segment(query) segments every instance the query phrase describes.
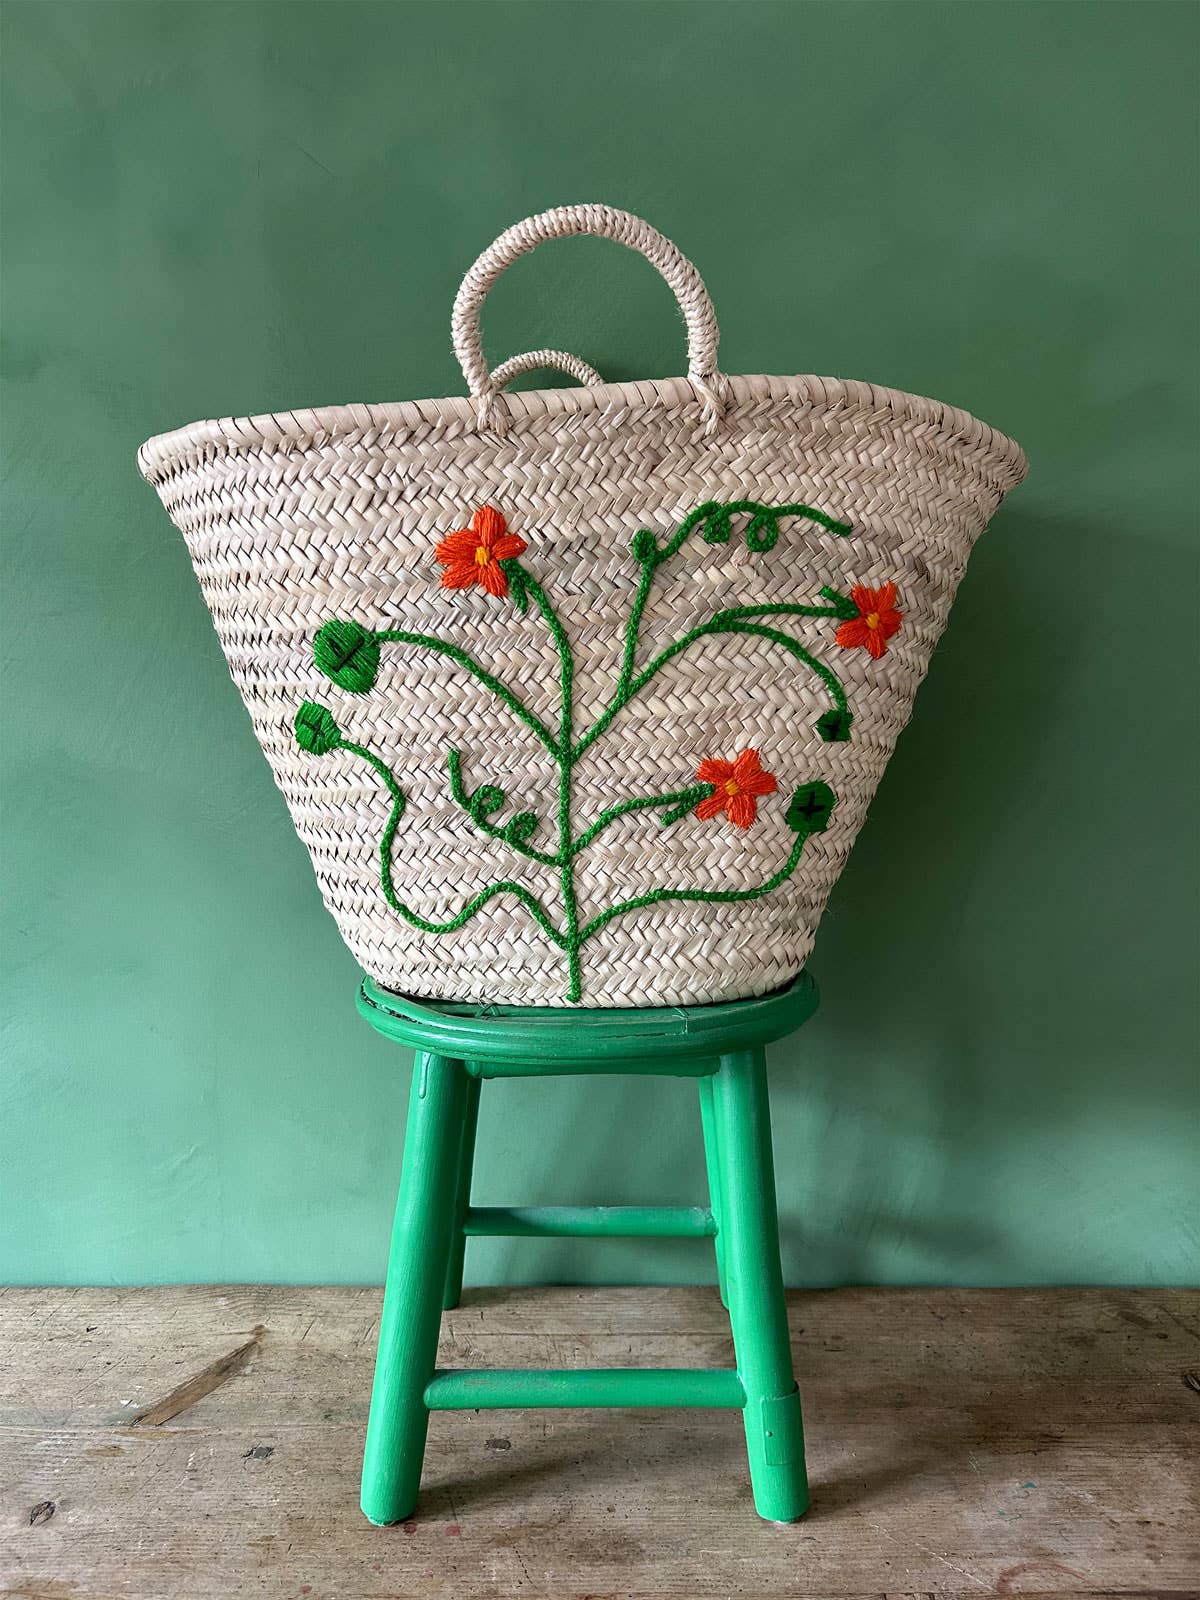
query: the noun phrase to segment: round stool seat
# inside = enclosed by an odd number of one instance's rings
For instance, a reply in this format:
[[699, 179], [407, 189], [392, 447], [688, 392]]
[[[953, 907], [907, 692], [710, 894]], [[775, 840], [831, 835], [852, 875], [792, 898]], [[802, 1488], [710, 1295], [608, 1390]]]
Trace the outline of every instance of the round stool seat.
[[767, 1044], [794, 1031], [814, 1013], [820, 996], [814, 979], [805, 971], [786, 987], [764, 996], [698, 1006], [615, 1009], [569, 1009], [557, 1007], [514, 1007], [446, 1001], [417, 1000], [383, 990], [369, 978], [362, 980], [357, 1003], [360, 1014], [384, 1037], [422, 1051], [464, 1061], [474, 1076], [495, 1077], [514, 1075], [509, 1069], [518, 1067], [520, 1076], [608, 1070], [619, 1060], [627, 1070], [696, 1077], [695, 1062]]

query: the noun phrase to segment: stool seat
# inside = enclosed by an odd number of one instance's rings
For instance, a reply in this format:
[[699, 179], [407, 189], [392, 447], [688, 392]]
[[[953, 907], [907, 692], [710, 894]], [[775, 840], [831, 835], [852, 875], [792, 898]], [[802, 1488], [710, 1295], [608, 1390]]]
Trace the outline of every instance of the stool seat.
[[[416, 1505], [430, 1412], [508, 1407], [679, 1406], [732, 1408], [742, 1411], [755, 1507], [767, 1520], [792, 1521], [808, 1506], [800, 1401], [792, 1370], [779, 1252], [764, 1046], [799, 1027], [816, 1009], [819, 991], [804, 972], [786, 988], [765, 996], [701, 1006], [601, 1010], [515, 1007], [413, 999], [382, 990], [368, 977], [360, 985], [357, 1009], [383, 1037], [416, 1050], [400, 1188], [387, 1277], [363, 1467], [362, 1508], [379, 1525], [407, 1519]], [[735, 1369], [438, 1370], [435, 1365], [441, 1312], [460, 1301], [466, 1238], [483, 1235], [521, 1237], [708, 1237], [714, 1242], [722, 1301], [729, 1311], [737, 1364]], [[470, 1206], [470, 1193], [482, 1082], [513, 1077], [602, 1073], [656, 1074], [697, 1078], [709, 1192], [709, 1206]]]
[[716, 1070], [717, 1059], [729, 1049], [746, 1049], [776, 1041], [799, 1028], [816, 1011], [820, 996], [814, 979], [804, 971], [789, 986], [764, 996], [690, 1007], [608, 1009], [520, 1007], [411, 999], [380, 988], [369, 977], [362, 980], [357, 1010], [382, 1036], [417, 1049], [465, 1059], [469, 1073], [483, 1078], [613, 1072], [698, 1077]]

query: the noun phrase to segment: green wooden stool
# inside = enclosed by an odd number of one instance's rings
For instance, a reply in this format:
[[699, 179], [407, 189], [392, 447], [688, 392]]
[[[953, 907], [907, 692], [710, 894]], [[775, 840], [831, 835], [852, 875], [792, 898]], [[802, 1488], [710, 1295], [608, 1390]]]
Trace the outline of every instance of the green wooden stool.
[[[800, 1026], [817, 1009], [817, 986], [803, 973], [787, 989], [766, 997], [698, 1007], [587, 1011], [413, 1002], [362, 982], [358, 1009], [381, 1035], [416, 1049], [405, 1149], [386, 1285], [363, 1467], [361, 1509], [374, 1524], [390, 1524], [409, 1518], [416, 1505], [430, 1411], [527, 1407], [670, 1406], [735, 1408], [743, 1413], [755, 1507], [763, 1518], [786, 1523], [802, 1516], [808, 1505], [800, 1400], [792, 1369], [779, 1251], [765, 1046]], [[713, 1237], [723, 1302], [730, 1312], [737, 1370], [649, 1369], [531, 1370], [436, 1370], [440, 1312], [458, 1304], [467, 1236]], [[476, 1208], [468, 1204], [482, 1079], [598, 1073], [660, 1074], [698, 1079], [710, 1198], [709, 1207], [596, 1207]]]

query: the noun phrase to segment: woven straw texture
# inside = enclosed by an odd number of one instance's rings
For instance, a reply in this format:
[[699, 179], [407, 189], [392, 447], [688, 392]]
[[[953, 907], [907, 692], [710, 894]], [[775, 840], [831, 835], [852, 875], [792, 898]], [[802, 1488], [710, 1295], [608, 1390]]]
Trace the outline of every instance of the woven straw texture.
[[[513, 1004], [568, 1005], [570, 962], [514, 891], [498, 892], [454, 932], [424, 933], [399, 916], [383, 891], [380, 850], [394, 802], [378, 771], [345, 745], [367, 748], [393, 775], [407, 802], [389, 845], [394, 890], [417, 917], [446, 922], [499, 879], [526, 889], [558, 929], [582, 928], [616, 904], [658, 890], [751, 891], [779, 872], [797, 836], [785, 817], [793, 790], [820, 780], [837, 798], [826, 828], [807, 837], [793, 874], [760, 898], [720, 903], [663, 898], [608, 920], [577, 951], [583, 1006], [691, 1004], [768, 992], [797, 974], [940, 636], [974, 540], [1026, 467], [1018, 446], [957, 409], [867, 384], [810, 377], [721, 377], [689, 317], [694, 359], [687, 379], [606, 385], [584, 368], [586, 387], [499, 395], [496, 382], [559, 352], [535, 352], [491, 373], [468, 370], [471, 398], [340, 407], [201, 423], [147, 442], [138, 461], [186, 541], [232, 673], [344, 940], [369, 975], [396, 992]], [[704, 634], [665, 663], [570, 766], [570, 816], [575, 838], [621, 801], [689, 790], [703, 761], [753, 749], [777, 783], [748, 829], [688, 811], [666, 827], [652, 808], [620, 814], [572, 859], [573, 910], [566, 909], [560, 860], [561, 771], [542, 739], [481, 681], [444, 653], [405, 642], [382, 642], [373, 684], [361, 693], [342, 689], [314, 663], [314, 638], [332, 619], [433, 637], [458, 647], [509, 688], [554, 733], [562, 715], [562, 656], [540, 610], [482, 588], [443, 589], [436, 546], [491, 505], [526, 547], [519, 563], [551, 601], [573, 655], [572, 731], [578, 741], [613, 701], [641, 567], [631, 544], [647, 528], [661, 547], [702, 503], [752, 502], [769, 507], [808, 506], [851, 527], [844, 536], [800, 515], [780, 515], [774, 548], [751, 549], [745, 513], [734, 514], [728, 543], [708, 543], [699, 527], [654, 571], [636, 645], [637, 669], [727, 607], [822, 606], [821, 591], [894, 585], [902, 622], [881, 656], [837, 644], [837, 617], [765, 617], [839, 678], [853, 721], [849, 736], [830, 743], [816, 728], [832, 704], [827, 681], [762, 632]], [[516, 812], [533, 812], [541, 861], [483, 830], [451, 791], [448, 751], [458, 751], [464, 785], [504, 791], [493, 834]], [[323, 754], [300, 748], [294, 725], [305, 701], [329, 708], [343, 743]]]

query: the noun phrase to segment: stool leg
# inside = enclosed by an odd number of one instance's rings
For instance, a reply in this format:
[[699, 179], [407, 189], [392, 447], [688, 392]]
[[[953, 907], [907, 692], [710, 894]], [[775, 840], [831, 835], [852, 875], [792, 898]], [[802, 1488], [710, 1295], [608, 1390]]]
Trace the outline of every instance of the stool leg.
[[721, 1189], [721, 1164], [715, 1114], [712, 1076], [701, 1076], [698, 1081], [702, 1128], [710, 1204], [717, 1230], [714, 1242], [721, 1302], [728, 1309], [729, 1303], [726, 1276], [725, 1243]]
[[470, 1074], [467, 1079], [466, 1102], [458, 1173], [454, 1225], [451, 1241], [443, 1305], [447, 1311], [459, 1305], [461, 1298], [466, 1239], [463, 1229], [470, 1200], [481, 1087], [481, 1079]]
[[744, 1418], [755, 1509], [766, 1520], [789, 1522], [801, 1517], [808, 1506], [800, 1400], [793, 1375], [781, 1270], [765, 1055], [761, 1048], [725, 1055], [712, 1085], [721, 1169], [722, 1229], [725, 1235], [730, 1313], [738, 1368], [747, 1396]]
[[375, 1524], [397, 1523], [410, 1515], [416, 1504], [428, 1424], [423, 1390], [434, 1372], [442, 1300], [447, 1271], [467, 1094], [466, 1072], [459, 1061], [419, 1052], [415, 1061], [404, 1154], [380, 1328], [373, 1392], [364, 1453], [361, 1503], [364, 1514]]

